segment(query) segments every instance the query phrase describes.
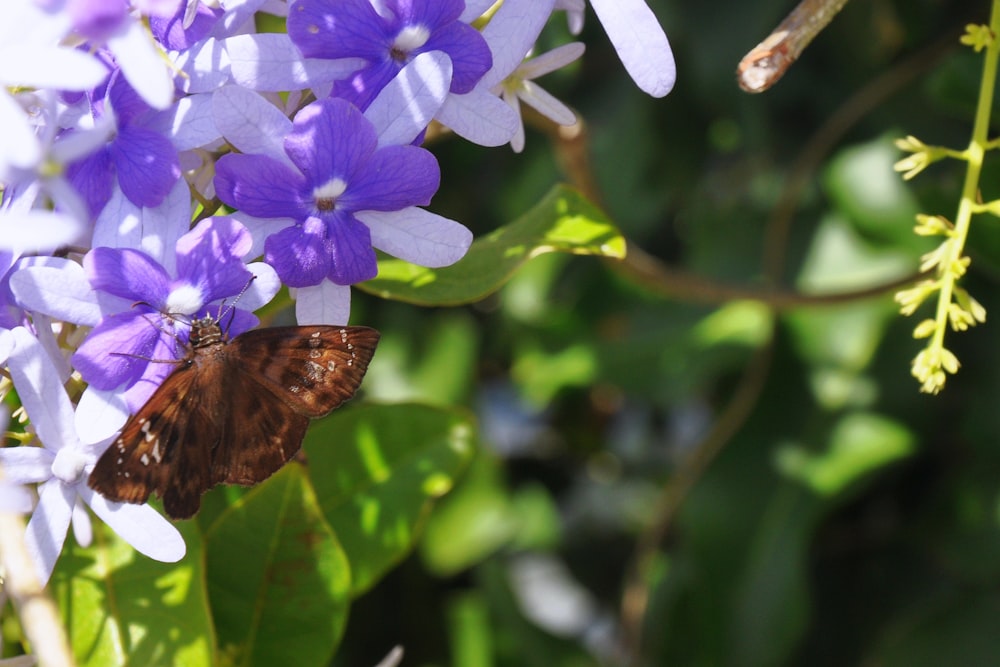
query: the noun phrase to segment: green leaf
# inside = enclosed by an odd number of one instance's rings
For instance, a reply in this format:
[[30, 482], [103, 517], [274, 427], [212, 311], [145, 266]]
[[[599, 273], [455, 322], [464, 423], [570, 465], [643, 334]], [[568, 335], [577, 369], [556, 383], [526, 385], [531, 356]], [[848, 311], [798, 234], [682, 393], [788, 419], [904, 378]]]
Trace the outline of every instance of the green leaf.
[[341, 636], [349, 607], [350, 567], [340, 544], [319, 510], [315, 496], [301, 465], [292, 462], [263, 484], [255, 487], [205, 529], [208, 590], [224, 662], [240, 666], [293, 664], [300, 667], [327, 665]]
[[475, 451], [475, 433], [469, 415], [463, 412], [412, 404], [394, 405], [363, 405], [340, 411], [314, 426], [305, 441], [310, 471], [321, 507], [344, 547], [350, 561], [353, 576], [352, 594], [357, 595], [371, 587], [388, 570], [410, 552], [424, 520], [435, 500], [449, 491]]
[[379, 272], [377, 278], [358, 285], [363, 289], [379, 296], [422, 305], [456, 305], [478, 301], [499, 289], [523, 263], [538, 255], [554, 252], [622, 258], [625, 254], [625, 241], [619, 232], [598, 209], [576, 192], [565, 186], [557, 186], [533, 208], [517, 220], [475, 241], [464, 258], [452, 266], [435, 269], [421, 267], [395, 258], [379, 261]]
[[177, 523], [187, 545], [187, 555], [178, 563], [162, 563], [143, 556], [100, 521], [94, 521], [94, 543], [83, 549], [70, 538], [53, 574], [51, 588], [61, 611], [78, 666], [110, 667], [120, 665], [167, 666], [172, 665], [207, 666], [216, 665], [214, 636], [205, 591], [201, 540], [193, 522]]

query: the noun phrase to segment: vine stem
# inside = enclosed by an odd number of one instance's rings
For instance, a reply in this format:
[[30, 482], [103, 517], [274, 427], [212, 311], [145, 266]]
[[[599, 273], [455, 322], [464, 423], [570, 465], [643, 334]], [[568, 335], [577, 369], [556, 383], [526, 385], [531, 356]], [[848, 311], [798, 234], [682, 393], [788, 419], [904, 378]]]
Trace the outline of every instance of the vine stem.
[[993, 0], [989, 27], [991, 35], [986, 51], [972, 135], [968, 147], [961, 153], [967, 164], [966, 173], [954, 225], [953, 235], [947, 243], [947, 249], [939, 267], [939, 292], [935, 320], [936, 326], [928, 348], [939, 354], [944, 346], [944, 338], [948, 323], [948, 316], [954, 293], [955, 284], [964, 272], [953, 270], [962, 257], [976, 203], [984, 156], [989, 144], [988, 134], [995, 84], [1000, 58], [1000, 0]]

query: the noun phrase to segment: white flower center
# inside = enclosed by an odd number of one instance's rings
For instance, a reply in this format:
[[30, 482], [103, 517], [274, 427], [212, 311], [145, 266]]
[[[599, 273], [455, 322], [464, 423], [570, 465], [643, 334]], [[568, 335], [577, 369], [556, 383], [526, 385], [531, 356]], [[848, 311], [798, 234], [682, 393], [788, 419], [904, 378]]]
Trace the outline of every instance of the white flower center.
[[408, 26], [401, 30], [394, 41], [392, 48], [393, 57], [398, 60], [404, 60], [413, 51], [423, 46], [430, 37], [430, 33], [427, 28], [421, 25], [416, 25], [412, 26]]
[[345, 192], [348, 184], [340, 178], [334, 178], [329, 181], [313, 189], [313, 195], [317, 210], [322, 211], [330, 211], [334, 210], [337, 198]]
[[168, 296], [165, 302], [166, 312], [170, 314], [176, 314], [191, 315], [196, 313], [204, 304], [204, 296], [199, 288], [193, 285], [188, 284], [184, 284], [174, 288]]
[[63, 447], [56, 455], [51, 467], [52, 472], [54, 476], [64, 483], [69, 484], [73, 484], [80, 480], [88, 463], [87, 457], [78, 450], [72, 447]]

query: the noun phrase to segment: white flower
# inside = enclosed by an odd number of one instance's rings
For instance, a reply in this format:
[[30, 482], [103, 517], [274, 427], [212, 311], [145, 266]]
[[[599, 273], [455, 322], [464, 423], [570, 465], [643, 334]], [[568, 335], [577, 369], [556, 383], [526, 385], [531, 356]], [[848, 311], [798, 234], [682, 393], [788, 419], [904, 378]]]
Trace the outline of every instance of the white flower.
[[82, 443], [75, 428], [73, 407], [54, 366], [39, 342], [26, 328], [18, 327], [12, 331], [14, 342], [8, 365], [15, 387], [42, 447], [24, 446], [0, 449], [0, 460], [7, 482], [22, 484], [38, 483], [39, 499], [27, 527], [26, 542], [42, 582], [48, 581], [72, 523], [77, 541], [84, 546], [89, 545], [92, 535], [89, 517], [83, 504], [89, 505], [96, 515], [141, 553], [163, 562], [176, 562], [185, 555], [185, 544], [177, 529], [148, 505], [135, 505], [109, 501], [89, 488], [87, 481], [90, 472], [109, 440], [94, 444]]

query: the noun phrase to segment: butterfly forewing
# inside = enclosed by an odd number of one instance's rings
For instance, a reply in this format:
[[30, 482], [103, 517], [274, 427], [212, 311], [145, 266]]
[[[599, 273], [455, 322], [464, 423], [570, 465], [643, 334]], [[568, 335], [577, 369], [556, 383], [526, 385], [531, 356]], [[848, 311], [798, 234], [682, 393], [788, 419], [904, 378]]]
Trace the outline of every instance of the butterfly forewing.
[[138, 413], [127, 422], [119, 436], [96, 464], [88, 483], [108, 499], [137, 503], [145, 502], [153, 491], [163, 498], [165, 510], [173, 518], [188, 518], [198, 511], [201, 495], [216, 483], [254, 484], [270, 476], [299, 450], [310, 419], [324, 415], [353, 396], [361, 382], [380, 335], [367, 327], [306, 326], [264, 329], [248, 332], [227, 343], [215, 321], [207, 317], [192, 323], [191, 346], [185, 358]]
[[240, 365], [241, 370], [258, 382], [269, 387], [298, 413], [313, 418], [324, 416], [353, 396], [365, 373], [379, 339], [378, 331], [365, 327], [302, 326], [298, 327], [279, 327], [250, 331], [234, 340], [229, 347], [238, 358], [256, 360], [257, 366]]

